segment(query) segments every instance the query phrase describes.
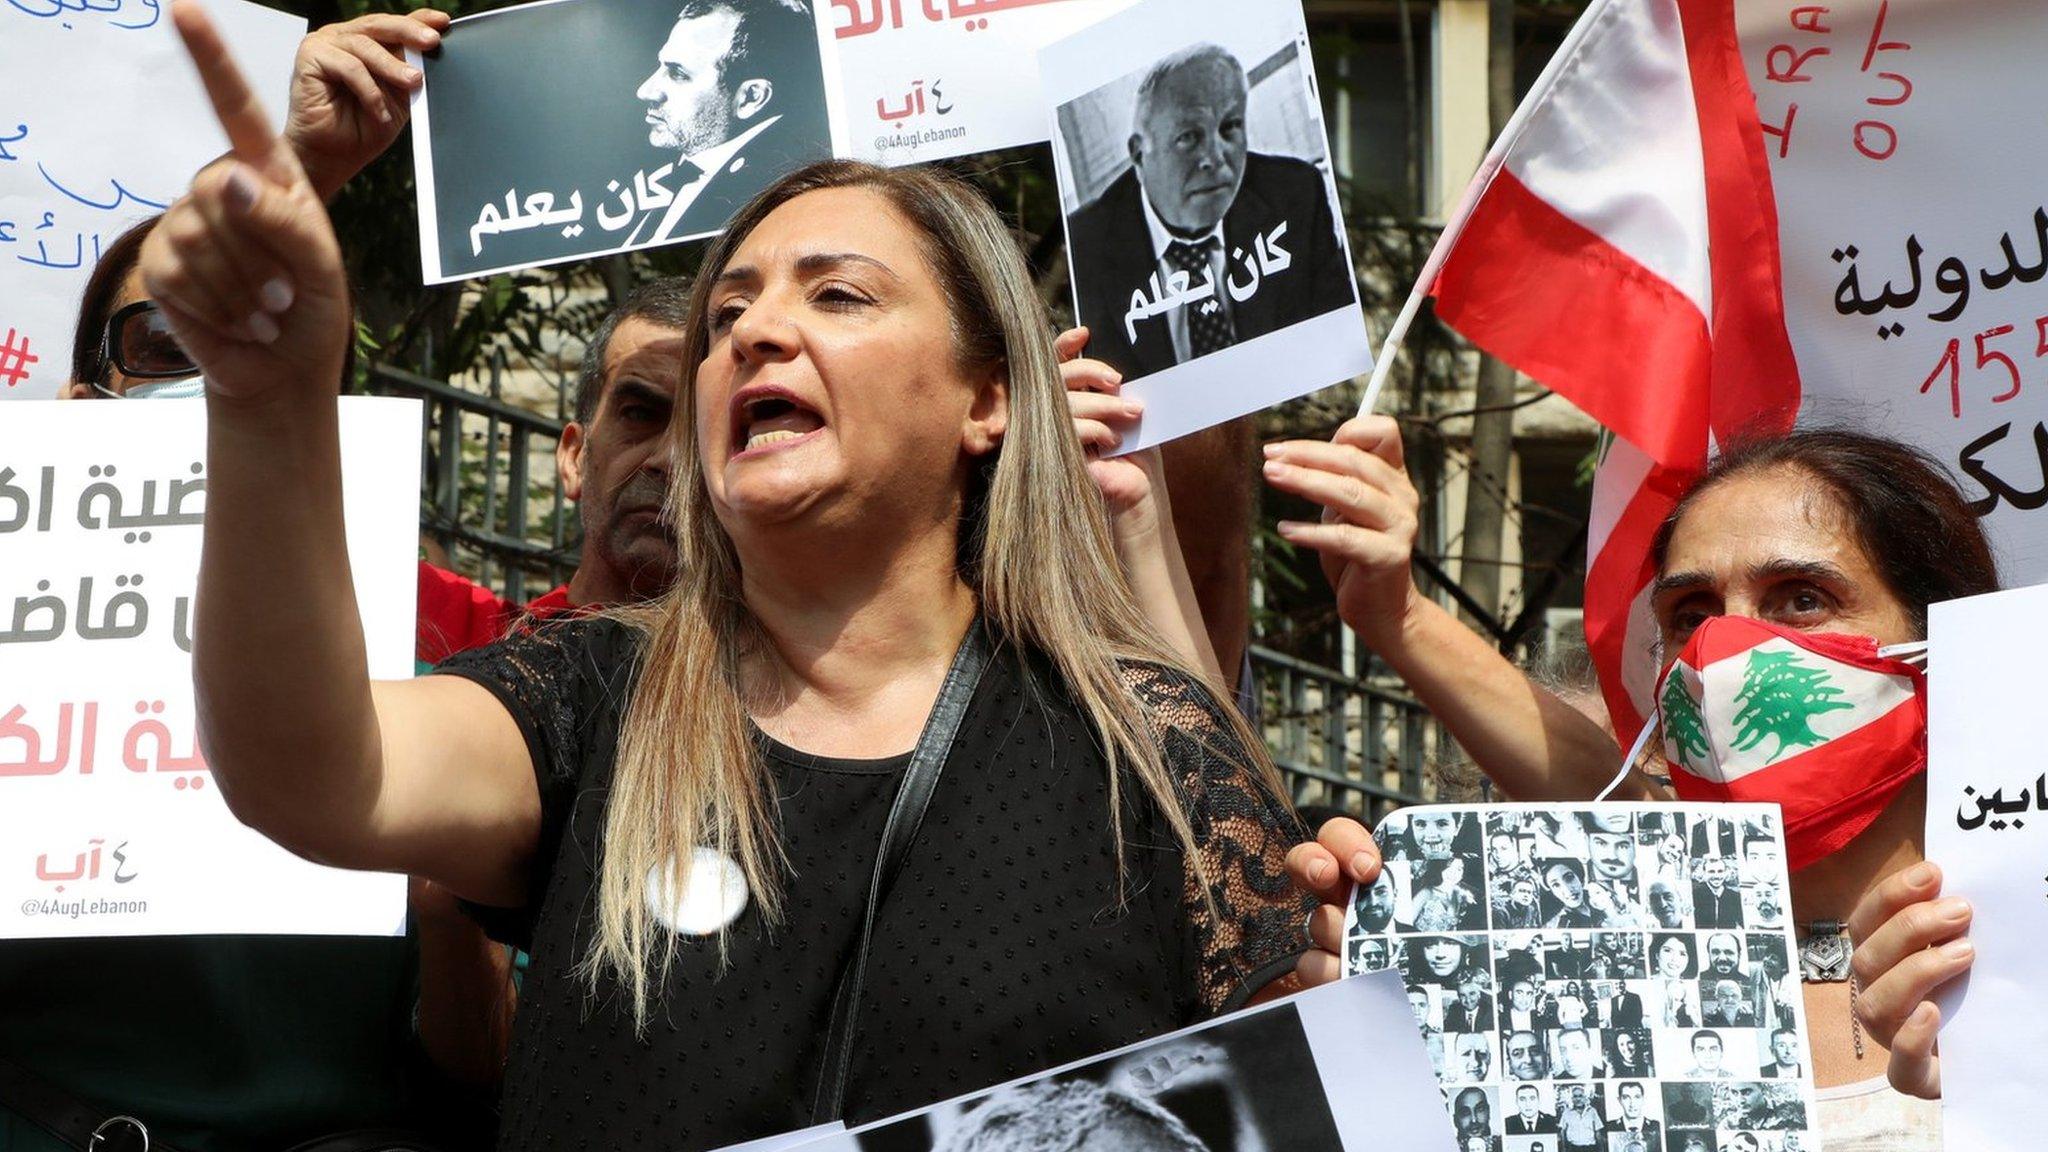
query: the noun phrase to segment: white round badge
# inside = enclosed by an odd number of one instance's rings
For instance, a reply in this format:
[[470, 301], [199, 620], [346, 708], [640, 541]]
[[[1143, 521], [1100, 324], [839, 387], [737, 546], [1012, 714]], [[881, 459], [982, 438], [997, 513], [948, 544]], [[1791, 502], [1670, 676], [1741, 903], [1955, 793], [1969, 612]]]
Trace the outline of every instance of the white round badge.
[[688, 876], [678, 893], [674, 883], [675, 863], [673, 859], [651, 870], [647, 881], [646, 898], [651, 916], [672, 930], [685, 935], [705, 936], [715, 933], [734, 922], [748, 905], [749, 891], [741, 866], [714, 849], [700, 846], [694, 850]]

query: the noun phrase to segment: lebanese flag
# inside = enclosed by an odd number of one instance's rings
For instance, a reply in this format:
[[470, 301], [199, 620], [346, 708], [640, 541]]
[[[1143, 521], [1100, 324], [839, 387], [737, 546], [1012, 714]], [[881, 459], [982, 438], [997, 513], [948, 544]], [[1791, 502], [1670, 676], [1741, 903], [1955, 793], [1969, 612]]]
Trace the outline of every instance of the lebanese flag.
[[1416, 294], [1435, 296], [1437, 315], [1475, 344], [1572, 401], [1622, 439], [1600, 471], [1590, 536], [1585, 628], [1616, 730], [1624, 742], [1640, 728], [1655, 672], [1653, 637], [1643, 631], [1650, 542], [1680, 493], [1705, 465], [1715, 445], [1745, 432], [1789, 430], [1799, 403], [1798, 375], [1783, 317], [1777, 222], [1761, 126], [1738, 46], [1732, 0], [1594, 0], [1491, 149], [1426, 265]]
[[[1757, 622], [1727, 618], [1702, 629], [1665, 674], [1657, 693], [1663, 706], [1665, 751], [1675, 790], [1687, 801], [1778, 803], [1783, 808], [1788, 844], [1807, 825], [1825, 820], [1828, 834], [1820, 854], [1846, 843], [1871, 823], [1895, 795], [1900, 781], [1924, 770], [1926, 709], [1918, 672], [1881, 658], [1869, 638], [1823, 634], [1803, 636], [1796, 642]], [[1917, 744], [1919, 756], [1902, 759], [1892, 753]], [[1789, 862], [1795, 871], [1812, 860], [1795, 858]], [[1872, 775], [1874, 765], [1890, 769], [1883, 775]], [[1845, 781], [1858, 785], [1845, 796]]]

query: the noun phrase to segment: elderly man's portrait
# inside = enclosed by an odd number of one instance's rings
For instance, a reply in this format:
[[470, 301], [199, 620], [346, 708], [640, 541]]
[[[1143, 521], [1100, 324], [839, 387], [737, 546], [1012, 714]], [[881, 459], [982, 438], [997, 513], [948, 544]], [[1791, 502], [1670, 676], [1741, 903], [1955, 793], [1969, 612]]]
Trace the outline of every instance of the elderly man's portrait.
[[832, 150], [813, 0], [579, 0], [570, 4], [530, 5], [463, 20], [451, 28], [446, 47], [427, 61], [427, 136], [421, 180], [438, 239], [427, 271], [447, 279], [714, 235], [754, 193], [801, 164], [830, 157]]
[[1058, 107], [1059, 142], [1072, 186], [1065, 206], [1077, 317], [1091, 331], [1089, 354], [1115, 365], [1130, 381], [1357, 303], [1353, 274], [1339, 230], [1327, 149], [1300, 44], [1289, 36], [1248, 55], [1211, 41], [1187, 44], [1134, 73]]
[[1343, 1152], [1343, 1144], [1322, 1088], [1322, 1079], [1299, 1013], [1290, 1007], [1249, 1015], [1191, 1035], [1164, 1040], [1054, 1076], [919, 1114], [860, 1135], [862, 1152]]

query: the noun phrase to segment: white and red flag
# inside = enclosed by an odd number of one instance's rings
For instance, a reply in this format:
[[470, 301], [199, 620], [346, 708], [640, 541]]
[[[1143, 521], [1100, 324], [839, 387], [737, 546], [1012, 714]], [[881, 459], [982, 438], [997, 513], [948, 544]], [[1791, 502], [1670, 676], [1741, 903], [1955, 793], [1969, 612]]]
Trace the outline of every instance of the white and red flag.
[[1650, 542], [1678, 494], [1709, 458], [1711, 446], [1746, 431], [1789, 428], [1799, 403], [1798, 373], [1783, 321], [1776, 217], [1760, 122], [1742, 62], [1730, 0], [1597, 0], [1583, 16], [1496, 142], [1430, 258], [1404, 320], [1423, 296], [1435, 296], [1438, 316], [1476, 344], [1570, 400], [1621, 437], [1602, 462], [1590, 535], [1585, 627], [1617, 732], [1625, 739], [1640, 728], [1657, 668], [1644, 602]]

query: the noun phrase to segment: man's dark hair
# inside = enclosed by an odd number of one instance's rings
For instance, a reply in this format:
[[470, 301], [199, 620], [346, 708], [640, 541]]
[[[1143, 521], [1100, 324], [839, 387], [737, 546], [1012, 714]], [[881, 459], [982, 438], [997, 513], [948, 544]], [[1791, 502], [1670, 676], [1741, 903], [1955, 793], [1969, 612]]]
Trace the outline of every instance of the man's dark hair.
[[1726, 1048], [1719, 1033], [1712, 1030], [1701, 1030], [1695, 1032], [1691, 1039], [1691, 1047], [1696, 1050], [1700, 1040], [1711, 1039], [1717, 1047]]
[[680, 330], [687, 325], [690, 280], [680, 276], [655, 279], [633, 289], [618, 306], [604, 318], [588, 342], [578, 371], [574, 419], [587, 427], [595, 418], [605, 386], [604, 367], [610, 341], [619, 325], [628, 319], [641, 318], [664, 327]]
[[681, 0], [676, 20], [694, 19], [722, 10], [739, 17], [730, 51], [718, 63], [717, 82], [726, 89], [735, 79], [770, 77], [777, 86], [776, 106], [779, 111], [813, 106], [822, 117], [823, 95], [818, 57], [816, 25], [810, 0]]
[[1844, 429], [1817, 428], [1737, 442], [1711, 465], [1659, 529], [1652, 548], [1656, 567], [1662, 571], [1676, 525], [1699, 497], [1727, 480], [1786, 467], [1801, 470], [1823, 483], [1846, 514], [1852, 530], [1889, 589], [1904, 604], [1919, 635], [1925, 636], [1928, 604], [1993, 591], [2000, 587], [1996, 563], [1979, 519], [1941, 462], [1922, 450], [1890, 439]]

